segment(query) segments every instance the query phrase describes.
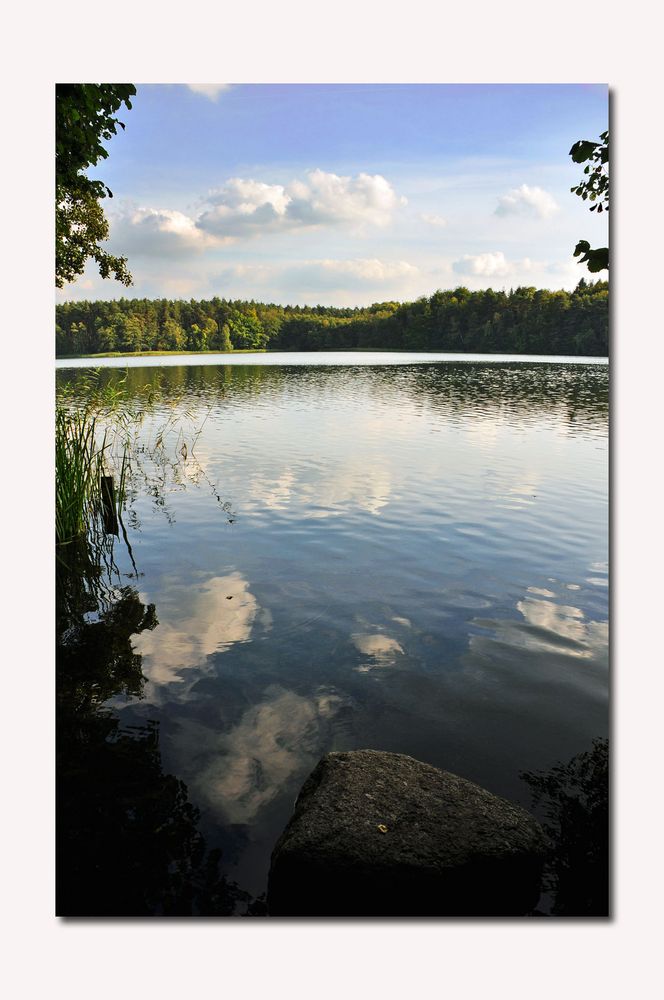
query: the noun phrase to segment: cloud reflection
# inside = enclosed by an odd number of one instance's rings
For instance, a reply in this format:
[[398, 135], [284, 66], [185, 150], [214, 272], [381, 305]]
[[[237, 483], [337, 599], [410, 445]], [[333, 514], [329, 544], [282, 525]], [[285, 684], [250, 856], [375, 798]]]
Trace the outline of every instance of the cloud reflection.
[[143, 658], [143, 671], [153, 684], [162, 685], [184, 680], [183, 671], [202, 664], [210, 654], [224, 651], [234, 644], [249, 641], [258, 616], [265, 628], [270, 626], [269, 614], [261, 611], [255, 596], [249, 590], [249, 582], [237, 571], [226, 575], [213, 577], [197, 588], [183, 588], [178, 595], [177, 610], [166, 617], [162, 612], [160, 625], [153, 632], [144, 632], [134, 638], [134, 648]]
[[341, 515], [354, 508], [377, 516], [388, 503], [392, 489], [392, 480], [390, 472], [385, 466], [372, 462], [366, 455], [361, 458], [346, 463], [344, 467], [335, 469], [319, 478], [315, 483], [305, 483], [302, 487], [302, 502], [306, 510], [306, 516], [314, 518], [324, 518]]
[[291, 503], [296, 480], [294, 472], [290, 469], [286, 469], [282, 474], [272, 479], [262, 476], [254, 476], [251, 480], [251, 496], [264, 507], [271, 510], [285, 510]]
[[404, 650], [397, 640], [384, 634], [374, 634], [364, 633], [351, 635], [351, 641], [360, 653], [370, 661], [362, 664], [356, 668], [357, 672], [366, 673], [373, 669], [393, 665], [398, 655], [404, 655]]
[[322, 519], [344, 515], [354, 509], [377, 516], [389, 502], [393, 486], [391, 473], [384, 465], [375, 463], [366, 455], [332, 468], [307, 469], [307, 481], [290, 468], [272, 477], [264, 475], [253, 476], [250, 481], [251, 497], [255, 508], [260, 512], [267, 510], [283, 511], [297, 509], [297, 515], [309, 519]]
[[276, 685], [272, 685], [264, 691], [262, 700], [248, 708], [237, 723], [226, 732], [215, 731], [193, 720], [183, 720], [174, 742], [183, 750], [183, 759], [192, 759], [191, 747], [195, 747], [196, 773], [187, 780], [197, 798], [205, 802], [227, 824], [248, 824], [295, 779], [300, 780], [319, 756], [326, 729], [343, 704], [343, 699], [334, 692], [321, 688], [311, 697], [305, 697]]
[[[592, 659], [604, 652], [608, 644], [608, 622], [589, 620], [581, 609], [568, 605], [557, 604], [552, 601], [528, 596], [516, 603], [516, 609], [523, 616], [521, 620], [506, 619], [501, 621], [476, 621], [481, 627], [495, 630], [497, 640], [512, 647], [538, 652], [551, 652], [582, 659]], [[472, 636], [471, 646], [482, 645], [482, 637]], [[528, 588], [530, 592], [543, 593], [537, 588]]]

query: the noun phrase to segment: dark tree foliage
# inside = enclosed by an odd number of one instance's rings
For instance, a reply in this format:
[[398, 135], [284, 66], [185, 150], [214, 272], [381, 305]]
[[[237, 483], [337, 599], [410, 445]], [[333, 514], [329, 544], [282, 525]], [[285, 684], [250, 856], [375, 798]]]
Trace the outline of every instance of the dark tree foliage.
[[[591, 201], [590, 211], [600, 213], [609, 211], [609, 130], [600, 134], [600, 142], [581, 140], [573, 145], [569, 154], [575, 163], [586, 163], [584, 170], [585, 179], [570, 189], [579, 196], [585, 201]], [[586, 263], [590, 272], [596, 273], [609, 268], [609, 252], [608, 247], [592, 249], [588, 241], [580, 240], [575, 248], [574, 257], [580, 256], [580, 263]]]
[[231, 348], [310, 351], [367, 348], [390, 348], [424, 351], [604, 356], [608, 355], [608, 284], [604, 282], [587, 283], [583, 278], [573, 292], [520, 287], [508, 292], [488, 290], [473, 292], [464, 287], [438, 292], [410, 303], [384, 302], [364, 308], [300, 307], [221, 299], [183, 301], [127, 299], [104, 302], [71, 302], [56, 306], [56, 352], [58, 356], [160, 350], [225, 351]]
[[112, 255], [101, 247], [100, 243], [108, 238], [109, 227], [99, 200], [112, 196], [112, 192], [102, 181], [89, 178], [85, 171], [109, 155], [103, 144], [116, 134], [118, 126], [125, 127], [116, 115], [122, 104], [131, 109], [131, 98], [137, 91], [132, 84], [57, 84], [56, 89], [56, 286], [61, 287], [81, 274], [89, 257], [95, 260], [102, 278], [111, 275], [127, 286], [132, 282], [125, 258]]

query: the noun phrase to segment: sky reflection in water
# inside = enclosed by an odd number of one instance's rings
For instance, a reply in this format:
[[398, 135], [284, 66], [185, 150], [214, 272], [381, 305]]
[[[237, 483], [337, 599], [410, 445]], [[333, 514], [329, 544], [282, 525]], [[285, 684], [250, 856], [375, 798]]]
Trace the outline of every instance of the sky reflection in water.
[[[271, 849], [308, 771], [327, 750], [369, 747], [407, 753], [479, 782], [495, 792], [528, 804], [531, 799], [518, 771], [546, 767], [588, 748], [592, 739], [607, 733], [607, 439], [608, 369], [601, 365], [502, 365], [492, 364], [424, 364], [408, 367], [226, 367], [134, 368], [127, 373], [130, 392], [159, 377], [167, 400], [152, 426], [169, 410], [169, 395], [200, 431], [194, 455], [201, 474], [167, 488], [163, 506], [140, 494], [134, 508], [141, 529], [131, 532], [142, 602], [156, 604], [159, 625], [132, 640], [148, 679], [143, 699], [115, 699], [122, 725], [158, 718], [164, 767], [186, 782], [209, 841], [223, 847], [229, 872], [254, 894], [263, 890]], [[214, 489], [234, 512], [230, 523], [214, 497]], [[60, 372], [59, 380], [77, 379], [76, 371]]]

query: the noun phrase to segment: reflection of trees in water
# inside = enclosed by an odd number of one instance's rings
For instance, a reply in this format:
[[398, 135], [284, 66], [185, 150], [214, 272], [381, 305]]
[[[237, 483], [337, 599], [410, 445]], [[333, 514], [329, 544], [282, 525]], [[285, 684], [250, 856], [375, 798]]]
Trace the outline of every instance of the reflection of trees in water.
[[[328, 395], [332, 398], [360, 392], [364, 396], [386, 401], [398, 396], [450, 416], [473, 416], [484, 414], [493, 419], [502, 414], [511, 414], [523, 419], [555, 416], [571, 427], [604, 426], [608, 413], [608, 367], [604, 365], [564, 365], [553, 363], [486, 363], [469, 361], [461, 363], [443, 363], [357, 367], [339, 366], [240, 365], [176, 366], [157, 370], [153, 368], [107, 369], [99, 372], [101, 384], [122, 380], [128, 399], [158, 398], [170, 405], [185, 402], [201, 414], [208, 407], [254, 405], [257, 396], [267, 403], [287, 394], [305, 399], [313, 393], [318, 401]], [[58, 378], [59, 385], [77, 385], [81, 373], [73, 369], [60, 371]]]
[[562, 916], [607, 916], [609, 911], [608, 792], [608, 739], [595, 739], [591, 750], [577, 755], [566, 764], [558, 763], [547, 772], [524, 772], [521, 776], [531, 788], [534, 806], [541, 809], [544, 819], [543, 825], [553, 847], [544, 874], [545, 885], [553, 897], [552, 914]]
[[98, 606], [77, 567], [58, 561], [57, 730], [57, 913], [68, 916], [225, 915], [233, 913], [240, 902], [249, 902], [249, 896], [219, 874], [219, 851], [209, 851], [197, 827], [199, 812], [189, 801], [185, 783], [162, 771], [157, 722], [122, 730], [117, 715], [103, 703], [115, 695], [141, 697], [145, 679], [141, 670], [141, 657], [134, 652], [130, 637], [158, 626], [154, 605], [144, 605], [133, 587], [107, 588], [103, 608]]
[[484, 415], [493, 419], [505, 416], [526, 420], [554, 417], [562, 421], [571, 429], [578, 425], [584, 428], [604, 425], [608, 412], [608, 370], [606, 366], [543, 364], [501, 364], [463, 363], [415, 368], [411, 390], [436, 411], [462, 417]]

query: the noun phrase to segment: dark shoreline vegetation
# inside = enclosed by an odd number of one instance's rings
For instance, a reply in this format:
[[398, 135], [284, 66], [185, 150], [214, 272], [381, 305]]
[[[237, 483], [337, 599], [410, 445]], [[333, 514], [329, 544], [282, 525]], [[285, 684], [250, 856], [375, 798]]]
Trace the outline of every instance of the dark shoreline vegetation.
[[607, 281], [587, 282], [582, 278], [573, 292], [520, 287], [509, 292], [488, 290], [473, 292], [463, 287], [435, 293], [411, 303], [385, 302], [365, 307], [286, 306], [218, 298], [199, 301], [132, 299], [72, 302], [56, 305], [56, 357], [149, 353], [353, 350], [368, 349], [586, 356], [607, 356], [609, 344], [609, 297]]

